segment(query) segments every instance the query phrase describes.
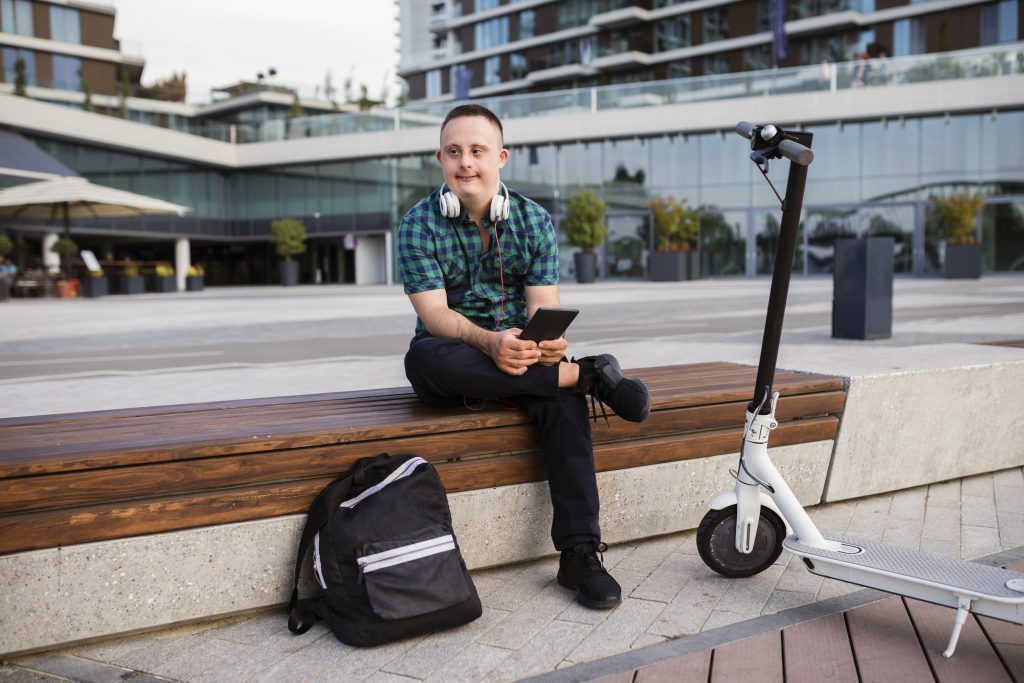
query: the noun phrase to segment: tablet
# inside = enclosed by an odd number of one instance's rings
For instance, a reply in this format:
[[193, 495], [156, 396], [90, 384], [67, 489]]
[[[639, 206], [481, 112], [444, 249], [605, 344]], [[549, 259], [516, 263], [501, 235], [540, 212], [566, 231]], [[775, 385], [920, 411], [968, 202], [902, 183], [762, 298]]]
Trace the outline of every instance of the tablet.
[[540, 307], [535, 313], [519, 336], [520, 339], [537, 342], [556, 339], [563, 335], [579, 311], [574, 309]]

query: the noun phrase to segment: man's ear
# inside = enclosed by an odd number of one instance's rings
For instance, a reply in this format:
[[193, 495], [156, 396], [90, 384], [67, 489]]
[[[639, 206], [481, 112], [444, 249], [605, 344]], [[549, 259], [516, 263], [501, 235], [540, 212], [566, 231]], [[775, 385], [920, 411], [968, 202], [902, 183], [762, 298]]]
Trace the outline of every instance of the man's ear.
[[499, 154], [499, 159], [498, 168], [502, 168], [506, 163], [509, 157], [509, 152], [507, 148], [502, 148]]
[[440, 149], [435, 152], [435, 158], [440, 165], [441, 150]]

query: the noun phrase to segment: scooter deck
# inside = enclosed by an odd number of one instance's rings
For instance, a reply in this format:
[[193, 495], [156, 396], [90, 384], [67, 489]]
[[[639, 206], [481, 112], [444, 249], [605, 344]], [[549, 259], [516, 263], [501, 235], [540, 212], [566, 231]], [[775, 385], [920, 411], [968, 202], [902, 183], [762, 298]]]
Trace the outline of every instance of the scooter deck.
[[[833, 534], [823, 533], [824, 539], [863, 549], [861, 553], [850, 553], [823, 549], [801, 543], [795, 536], [788, 536], [782, 545], [793, 554], [809, 559], [813, 565], [817, 558], [822, 564], [841, 565], [860, 574], [869, 573], [882, 577], [897, 576], [904, 580], [966, 596], [974, 596], [1004, 603], [1024, 604], [1024, 593], [1006, 586], [1009, 580], [1024, 580], [1023, 573], [880, 543]], [[884, 585], [876, 585], [859, 579], [851, 582], [887, 590]], [[812, 572], [832, 576], [833, 572], [811, 569]]]

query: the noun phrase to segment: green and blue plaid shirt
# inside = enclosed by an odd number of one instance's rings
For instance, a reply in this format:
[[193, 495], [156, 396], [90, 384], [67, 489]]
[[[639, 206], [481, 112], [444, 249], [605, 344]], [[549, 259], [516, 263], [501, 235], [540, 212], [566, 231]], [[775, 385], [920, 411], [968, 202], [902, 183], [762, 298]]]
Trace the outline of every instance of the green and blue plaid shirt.
[[[493, 328], [500, 318], [500, 328], [523, 327], [528, 319], [524, 287], [559, 284], [558, 244], [550, 216], [540, 205], [509, 189], [511, 207], [508, 221], [499, 222], [499, 239], [503, 268], [505, 297], [504, 310], [500, 310], [502, 291], [498, 263], [498, 250], [492, 245], [485, 253], [478, 228], [465, 211], [458, 219], [446, 219], [438, 207], [439, 191], [435, 190], [409, 210], [400, 226], [398, 240], [398, 264], [405, 293], [410, 294], [439, 289], [446, 289], [449, 307], [483, 328]], [[493, 224], [485, 217], [483, 224], [493, 238]], [[425, 330], [422, 320], [417, 319], [416, 334]]]

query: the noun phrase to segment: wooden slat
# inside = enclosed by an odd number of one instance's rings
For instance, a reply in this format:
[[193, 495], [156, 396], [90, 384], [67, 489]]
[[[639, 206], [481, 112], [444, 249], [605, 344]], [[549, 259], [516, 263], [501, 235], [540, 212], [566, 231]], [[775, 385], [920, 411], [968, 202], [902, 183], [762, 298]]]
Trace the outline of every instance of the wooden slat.
[[711, 650], [706, 650], [685, 655], [639, 668], [636, 672], [634, 683], [707, 683], [711, 662]]
[[932, 679], [930, 668], [904, 604], [900, 598], [894, 597], [851, 610], [847, 614], [848, 629], [862, 683], [889, 683], [893, 681], [926, 681]]
[[845, 621], [842, 612], [786, 628], [782, 631], [785, 680], [789, 683], [816, 683], [827, 680], [842, 683], [857, 683], [858, 678]]
[[979, 616], [978, 621], [983, 631], [996, 650], [1006, 669], [1016, 683], [1024, 683], [1024, 626], [990, 618], [991, 617]]
[[740, 681], [763, 683], [784, 683], [783, 670], [782, 641], [780, 631], [769, 631], [761, 634], [715, 648], [712, 664], [710, 683], [734, 683]]
[[[227, 489], [78, 507], [0, 515], [0, 554], [227, 523], [253, 520], [305, 512], [315, 496], [334, 476], [329, 476]], [[738, 430], [719, 430], [636, 441], [619, 441], [595, 447], [595, 462], [598, 472], [737, 452], [740, 434]], [[510, 455], [435, 463], [446, 490], [451, 492], [543, 480], [546, 476], [540, 456], [532, 451]], [[817, 441], [822, 434], [834, 434], [838, 421], [831, 417], [795, 421], [782, 425], [772, 434], [775, 445]]]
[[952, 608], [935, 605], [908, 598], [902, 598], [916, 627], [935, 676], [940, 683], [949, 683], [967, 681], [984, 681], [988, 683], [1011, 683], [1012, 680], [973, 615], [969, 615], [963, 627], [954, 655], [948, 658], [941, 656], [947, 645], [954, 621], [956, 611]]

